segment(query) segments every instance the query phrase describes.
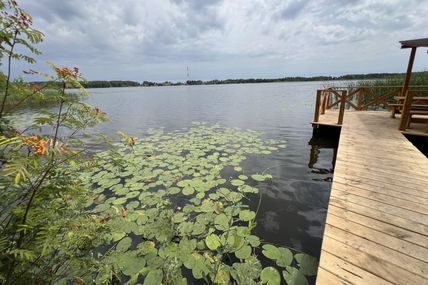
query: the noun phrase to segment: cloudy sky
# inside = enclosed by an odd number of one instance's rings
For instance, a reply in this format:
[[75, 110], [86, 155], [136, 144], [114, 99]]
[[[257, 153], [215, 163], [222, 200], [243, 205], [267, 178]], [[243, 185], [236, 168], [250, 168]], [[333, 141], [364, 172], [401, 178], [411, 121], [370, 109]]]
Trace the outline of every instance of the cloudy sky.
[[[44, 61], [49, 60], [61, 66], [78, 66], [87, 79], [118, 79], [162, 81], [186, 81], [186, 67], [190, 66], [190, 79], [267, 78], [290, 76], [337, 75], [353, 73], [405, 72], [409, 50], [401, 50], [397, 40], [428, 37], [426, 16], [428, 12], [428, 0], [315, 0], [311, 1], [269, 0], [63, 0], [19, 0], [20, 5], [33, 16], [34, 25], [46, 35], [45, 41], [39, 46], [43, 53], [34, 69], [45, 69]], [[415, 70], [428, 70], [428, 57], [426, 50], [419, 49]]]

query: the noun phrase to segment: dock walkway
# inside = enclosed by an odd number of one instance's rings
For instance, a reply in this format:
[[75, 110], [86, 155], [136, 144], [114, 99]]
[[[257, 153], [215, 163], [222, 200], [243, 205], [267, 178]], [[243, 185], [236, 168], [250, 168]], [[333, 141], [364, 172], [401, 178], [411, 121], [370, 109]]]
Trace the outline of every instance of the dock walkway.
[[[407, 140], [397, 128], [398, 120], [391, 119], [386, 112], [361, 111], [363, 112], [347, 112], [343, 121], [323, 241], [317, 279], [317, 284], [428, 284], [428, 159]], [[320, 119], [320, 124], [328, 124], [329, 118], [337, 119], [337, 112], [329, 111]], [[329, 112], [336, 113], [329, 117]]]

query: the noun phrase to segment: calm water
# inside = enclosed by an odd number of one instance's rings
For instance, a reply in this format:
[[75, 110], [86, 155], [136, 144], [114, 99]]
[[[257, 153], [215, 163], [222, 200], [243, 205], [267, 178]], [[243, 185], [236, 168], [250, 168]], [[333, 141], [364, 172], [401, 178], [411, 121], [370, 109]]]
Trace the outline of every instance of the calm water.
[[[330, 191], [334, 159], [337, 148], [336, 140], [312, 139], [312, 128], [310, 124], [313, 114], [313, 106], [316, 89], [323, 86], [322, 82], [305, 83], [251, 84], [200, 86], [119, 88], [99, 89], [90, 89], [87, 102], [98, 107], [110, 116], [111, 122], [100, 125], [99, 130], [111, 135], [120, 130], [135, 136], [144, 138], [149, 128], [165, 128], [165, 130], [175, 130], [190, 126], [192, 121], [200, 121], [221, 124], [228, 127], [236, 127], [261, 131], [266, 138], [287, 140], [287, 148], [274, 154], [250, 157], [244, 162], [244, 168], [256, 172], [260, 172], [268, 168], [274, 179], [264, 188], [260, 189], [262, 194], [262, 203], [255, 232], [266, 241], [288, 246], [319, 257], [329, 195]], [[251, 201], [252, 207], [256, 208], [257, 201]]]

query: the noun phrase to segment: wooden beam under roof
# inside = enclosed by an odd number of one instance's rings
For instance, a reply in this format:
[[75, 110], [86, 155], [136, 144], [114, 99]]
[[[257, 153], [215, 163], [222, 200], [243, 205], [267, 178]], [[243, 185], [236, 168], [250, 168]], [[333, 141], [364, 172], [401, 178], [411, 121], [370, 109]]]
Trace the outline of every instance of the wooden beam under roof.
[[422, 47], [428, 47], [428, 38], [423, 38], [419, 39], [414, 39], [410, 40], [400, 41], [401, 45], [401, 48], [410, 48], [417, 47], [415, 48]]

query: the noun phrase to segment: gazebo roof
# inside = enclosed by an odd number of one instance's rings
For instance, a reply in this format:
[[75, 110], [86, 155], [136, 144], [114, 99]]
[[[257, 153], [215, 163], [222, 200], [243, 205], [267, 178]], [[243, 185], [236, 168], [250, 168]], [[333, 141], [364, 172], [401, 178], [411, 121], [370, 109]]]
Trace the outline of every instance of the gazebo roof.
[[401, 48], [425, 47], [428, 47], [428, 38], [422, 38], [420, 39], [414, 39], [410, 40], [400, 41], [401, 44]]

